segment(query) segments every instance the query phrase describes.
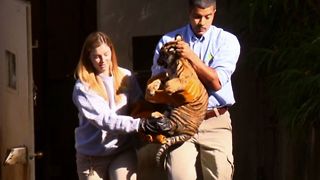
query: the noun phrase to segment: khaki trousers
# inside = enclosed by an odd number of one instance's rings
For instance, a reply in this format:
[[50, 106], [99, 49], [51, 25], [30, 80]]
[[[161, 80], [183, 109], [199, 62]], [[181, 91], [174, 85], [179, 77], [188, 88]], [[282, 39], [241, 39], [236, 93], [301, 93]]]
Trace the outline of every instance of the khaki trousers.
[[90, 156], [82, 155], [78, 153], [76, 157], [77, 161], [77, 169], [79, 180], [136, 180], [136, 169], [137, 161], [136, 154], [134, 150], [129, 150], [131, 151], [126, 151], [116, 155], [99, 157], [95, 156]]
[[234, 168], [232, 150], [232, 129], [230, 115], [228, 111], [222, 115], [208, 119], [203, 121], [199, 128], [199, 132], [192, 138], [178, 147], [173, 148], [167, 157], [168, 180], [173, 180], [231, 180], [233, 175]]

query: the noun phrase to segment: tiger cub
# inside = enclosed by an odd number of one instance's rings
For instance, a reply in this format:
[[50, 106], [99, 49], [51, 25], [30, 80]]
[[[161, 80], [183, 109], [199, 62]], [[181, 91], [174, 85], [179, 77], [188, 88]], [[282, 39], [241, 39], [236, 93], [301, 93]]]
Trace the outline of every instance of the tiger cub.
[[176, 50], [175, 46], [177, 41], [182, 41], [182, 37], [178, 34], [175, 41], [165, 43], [160, 50], [157, 64], [165, 69], [165, 73], [160, 74], [150, 78], [147, 83], [146, 92], [145, 96], [146, 100], [152, 103], [157, 103], [169, 105], [171, 110], [166, 114], [162, 115], [169, 119], [174, 130], [173, 134], [166, 137], [156, 155], [156, 160], [159, 166], [164, 153], [171, 145], [185, 142], [198, 132], [198, 128], [205, 117], [208, 103], [208, 95], [204, 86], [198, 78], [196, 73], [189, 61], [187, 59], [180, 57]]

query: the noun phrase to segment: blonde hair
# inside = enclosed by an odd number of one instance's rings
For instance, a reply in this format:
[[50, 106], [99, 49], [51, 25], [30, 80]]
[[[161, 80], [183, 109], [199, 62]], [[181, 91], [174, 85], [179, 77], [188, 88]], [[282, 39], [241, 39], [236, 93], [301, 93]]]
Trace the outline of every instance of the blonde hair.
[[111, 52], [111, 56], [112, 66], [111, 73], [114, 78], [114, 84], [115, 100], [117, 104], [120, 100], [119, 90], [121, 86], [121, 82], [124, 76], [124, 75], [119, 69], [115, 49], [111, 40], [107, 35], [101, 32], [94, 32], [89, 34], [85, 41], [83, 45], [78, 64], [76, 68], [75, 74], [78, 79], [89, 86], [89, 88], [96, 92], [105, 99], [108, 100], [108, 96], [106, 92], [101, 78], [97, 75], [96, 70], [93, 65], [90, 59], [90, 53], [96, 48], [100, 46], [105, 43], [106, 45], [110, 47]]

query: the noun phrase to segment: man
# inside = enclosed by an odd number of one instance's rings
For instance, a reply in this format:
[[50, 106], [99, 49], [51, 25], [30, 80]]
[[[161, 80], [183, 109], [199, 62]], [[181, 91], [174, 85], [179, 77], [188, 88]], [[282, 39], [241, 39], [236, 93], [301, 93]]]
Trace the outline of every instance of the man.
[[[230, 33], [223, 30], [212, 25], [213, 20], [216, 12], [216, 0], [189, 0], [189, 24], [176, 30], [166, 34], [161, 38], [156, 48], [153, 60], [152, 73], [153, 76], [163, 72], [156, 62], [159, 56], [159, 50], [166, 42], [173, 41], [176, 34], [181, 34], [184, 40], [177, 42], [177, 50], [181, 55], [189, 60], [194, 68], [199, 78], [206, 87], [209, 95], [209, 103], [207, 113], [205, 119], [199, 128], [199, 132], [191, 139], [175, 148], [171, 150], [168, 156], [166, 165], [169, 179], [180, 180], [194, 180], [202, 177], [206, 180], [220, 179], [232, 179], [233, 173], [232, 134], [231, 120], [228, 109], [235, 103], [231, 81], [231, 76], [235, 70], [240, 52], [240, 46], [236, 37]], [[197, 167], [199, 163], [201, 167]]]

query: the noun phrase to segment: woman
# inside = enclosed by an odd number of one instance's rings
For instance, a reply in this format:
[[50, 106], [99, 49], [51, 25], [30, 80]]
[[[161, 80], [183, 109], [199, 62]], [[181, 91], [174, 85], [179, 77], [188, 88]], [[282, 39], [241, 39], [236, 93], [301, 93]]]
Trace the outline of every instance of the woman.
[[73, 96], [73, 101], [78, 110], [79, 126], [75, 130], [75, 146], [77, 153], [77, 171], [80, 180], [93, 180], [97, 179], [102, 180], [109, 179], [113, 180], [120, 179], [136, 179], [136, 155], [132, 144], [133, 133], [138, 131], [142, 121], [138, 118], [134, 118], [127, 116], [130, 106], [141, 97], [141, 92], [137, 83], [129, 70], [119, 67], [117, 61], [115, 50], [110, 38], [101, 32], [94, 32], [89, 35], [85, 41], [82, 49], [79, 62], [76, 69], [76, 74], [77, 80], [74, 87]]

